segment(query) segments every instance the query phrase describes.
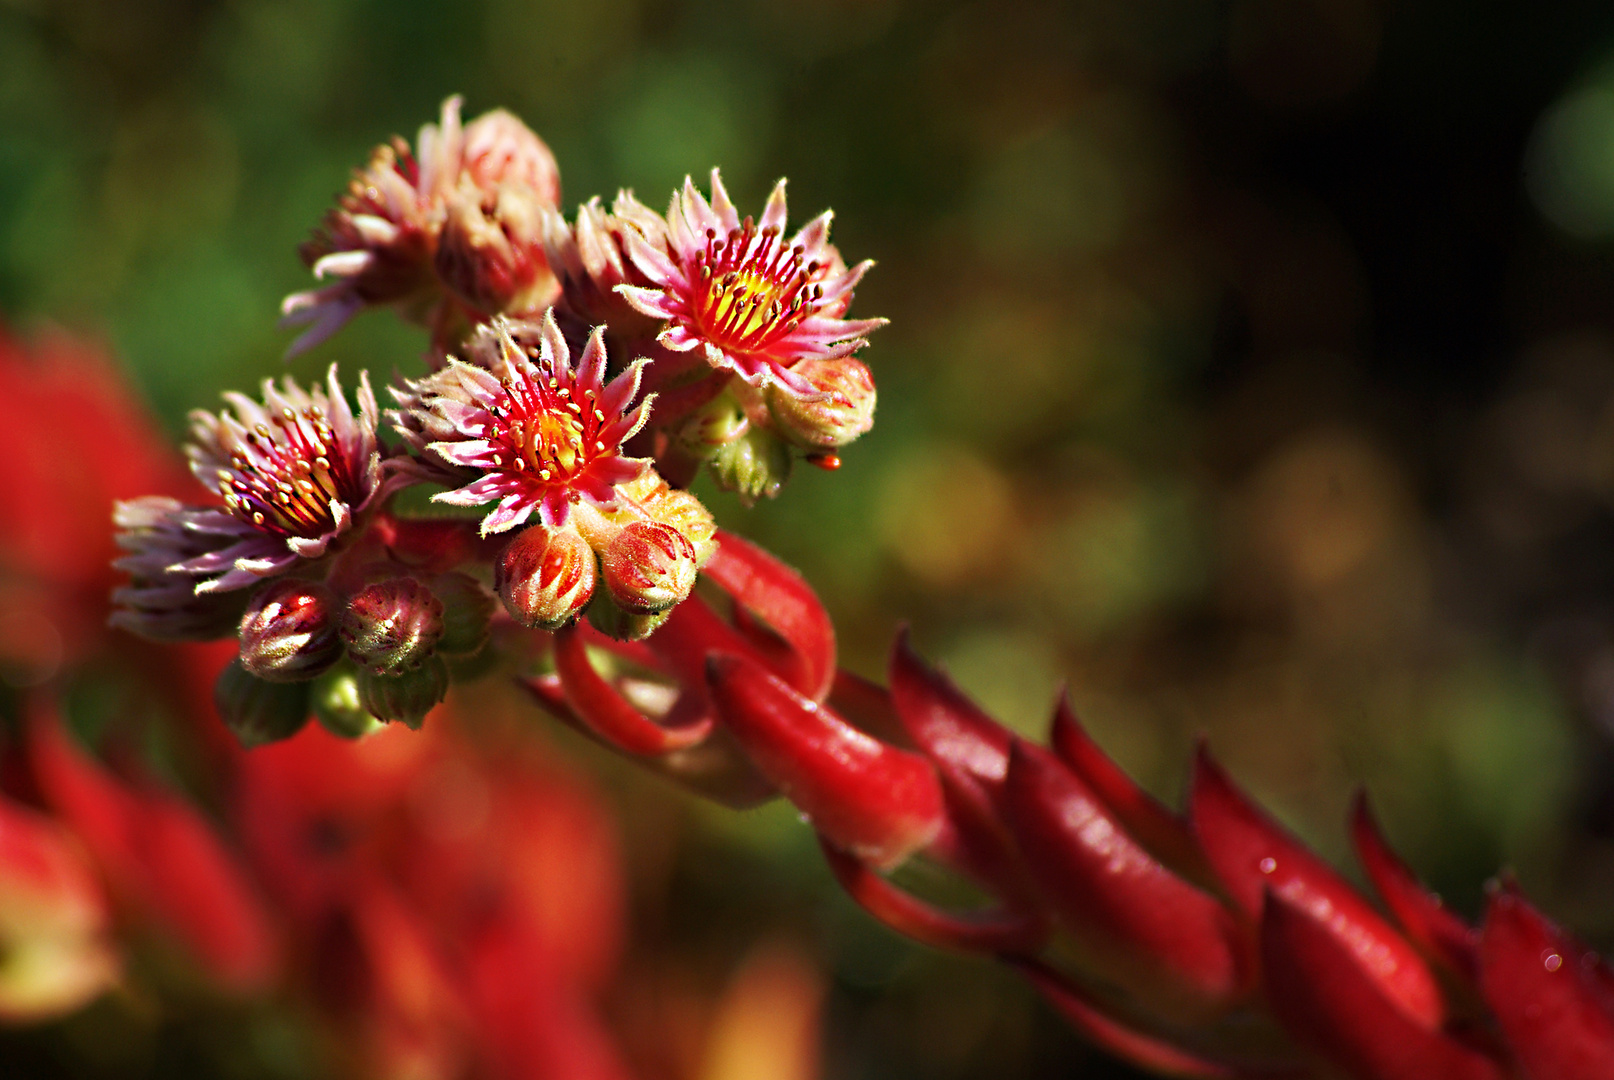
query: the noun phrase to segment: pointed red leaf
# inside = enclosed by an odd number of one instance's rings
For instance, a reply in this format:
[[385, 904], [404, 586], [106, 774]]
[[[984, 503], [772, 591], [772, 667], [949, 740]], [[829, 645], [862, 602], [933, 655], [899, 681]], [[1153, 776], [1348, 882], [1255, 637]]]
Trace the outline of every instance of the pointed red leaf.
[[1491, 896], [1480, 934], [1480, 986], [1527, 1080], [1604, 1080], [1614, 1076], [1614, 1012], [1598, 972], [1601, 959], [1548, 920], [1510, 888]]
[[1293, 1035], [1359, 1080], [1504, 1080], [1504, 1071], [1490, 1058], [1440, 1032], [1420, 1025], [1384, 993], [1382, 985], [1364, 971], [1359, 960], [1331, 928], [1304, 907], [1274, 892], [1267, 893], [1260, 933], [1260, 952], [1271, 1010]]
[[1165, 1009], [1209, 1013], [1231, 1004], [1250, 982], [1241, 970], [1236, 921], [1217, 899], [1173, 874], [1133, 840], [1092, 790], [1052, 754], [1017, 739], [1011, 751], [1004, 796], [1007, 819], [1031, 873], [1058, 916], [1102, 967], [1104, 976]]
[[1051, 725], [1050, 742], [1052, 749], [1094, 792], [1143, 846], [1168, 866], [1203, 883], [1216, 880], [1185, 820], [1141, 788], [1102, 750], [1081, 725], [1070, 704], [1067, 692], [1061, 692]]
[[1126, 1062], [1162, 1076], [1201, 1080], [1292, 1077], [1305, 1075], [1298, 1070], [1273, 1067], [1238, 1066], [1181, 1048], [1158, 1036], [1142, 1032], [1115, 1018], [1091, 996], [1047, 966], [1035, 960], [1017, 959], [1012, 961], [1052, 1006], [1083, 1036], [1108, 1053]]
[[755, 545], [727, 531], [717, 531], [718, 547], [702, 572], [789, 644], [796, 657], [797, 674], [781, 673], [791, 685], [816, 700], [822, 700], [830, 690], [836, 667], [836, 651], [833, 625], [814, 591], [796, 571]]
[[935, 772], [923, 757], [880, 742], [849, 725], [829, 708], [799, 694], [756, 663], [740, 657], [720, 654], [709, 658], [708, 677], [713, 698], [721, 718], [759, 769], [797, 805], [818, 829], [839, 846], [883, 869], [896, 865], [936, 837], [944, 822], [942, 794]]
[[945, 912], [897, 887], [857, 858], [820, 835], [821, 847], [831, 871], [846, 892], [877, 920], [909, 938], [934, 947], [980, 953], [1026, 953], [1037, 949], [1048, 934], [1041, 918], [1000, 908], [960, 915]]
[[943, 673], [927, 665], [914, 651], [905, 626], [894, 641], [889, 664], [890, 693], [897, 713], [913, 741], [930, 757], [946, 762], [995, 787], [1006, 774], [1012, 734], [984, 712]]
[[1409, 868], [1389, 846], [1385, 839], [1364, 793], [1358, 793], [1352, 812], [1352, 837], [1362, 866], [1386, 906], [1414, 943], [1474, 986], [1477, 978], [1476, 932], [1459, 917], [1444, 906], [1440, 898], [1423, 887]]
[[554, 638], [554, 657], [558, 674], [573, 715], [607, 743], [632, 754], [655, 756], [690, 747], [704, 740], [711, 732], [714, 721], [709, 715], [699, 715], [680, 726], [662, 726], [644, 715], [595, 670], [575, 625], [556, 631]]
[[1211, 864], [1230, 896], [1253, 922], [1261, 919], [1263, 900], [1268, 890], [1319, 919], [1354, 956], [1362, 968], [1409, 1017], [1428, 1029], [1440, 1027], [1446, 1009], [1436, 981], [1415, 948], [1397, 933], [1340, 875], [1248, 801], [1202, 746], [1196, 759], [1189, 802], [1191, 824]]

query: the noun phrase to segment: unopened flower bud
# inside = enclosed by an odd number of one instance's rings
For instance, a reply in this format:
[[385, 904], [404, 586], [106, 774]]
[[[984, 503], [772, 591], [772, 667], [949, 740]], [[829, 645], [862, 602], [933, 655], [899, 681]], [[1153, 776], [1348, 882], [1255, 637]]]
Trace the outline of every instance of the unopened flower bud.
[[621, 530], [601, 554], [602, 575], [611, 597], [624, 611], [633, 614], [648, 614], [666, 610], [685, 599], [693, 588], [698, 570], [695, 548], [688, 538], [676, 529], [659, 522], [635, 521]]
[[489, 622], [494, 606], [494, 599], [480, 582], [464, 573], [451, 572], [440, 575], [431, 582], [431, 591], [443, 603], [443, 632], [437, 643], [436, 652], [448, 656], [467, 656], [478, 652], [489, 638]]
[[710, 460], [713, 476], [723, 488], [735, 491], [747, 505], [759, 497], [775, 497], [790, 473], [792, 461], [788, 446], [771, 431], [752, 426], [735, 440], [717, 449]]
[[412, 578], [402, 577], [369, 584], [352, 597], [341, 621], [340, 633], [351, 658], [362, 667], [380, 674], [397, 674], [418, 667], [432, 654], [443, 631], [443, 605], [427, 588]]
[[750, 425], [744, 411], [731, 395], [723, 393], [690, 415], [679, 428], [678, 437], [691, 454], [705, 459], [745, 434]]
[[808, 449], [831, 449], [847, 444], [872, 428], [877, 393], [870, 371], [861, 361], [847, 357], [828, 359], [810, 359], [797, 364], [791, 370], [828, 396], [818, 400], [805, 400], [778, 386], [769, 386], [766, 396], [774, 425], [786, 439]]
[[448, 203], [433, 268], [446, 286], [473, 308], [490, 314], [530, 312], [546, 305], [559, 289], [549, 270], [543, 248], [541, 217], [543, 206], [535, 194], [516, 184], [504, 184], [493, 190], [481, 190], [467, 178]]
[[359, 673], [352, 665], [344, 663], [331, 669], [313, 681], [309, 688], [311, 706], [315, 717], [324, 728], [332, 733], [345, 738], [357, 738], [380, 728], [381, 724], [364, 705], [359, 691]]
[[446, 664], [440, 657], [430, 656], [418, 667], [397, 675], [378, 674], [368, 670], [359, 671], [358, 678], [359, 699], [364, 709], [379, 720], [401, 722], [413, 729], [418, 729], [429, 712], [445, 698], [450, 681]]
[[648, 637], [665, 622], [671, 613], [671, 608], [648, 614], [626, 612], [612, 599], [608, 590], [603, 590], [589, 607], [587, 615], [590, 624], [606, 636], [623, 641], [639, 641]]
[[640, 502], [642, 509], [654, 520], [675, 529], [689, 539], [696, 551], [698, 564], [703, 565], [716, 546], [713, 542], [716, 526], [711, 514], [696, 496], [686, 490], [670, 488], [662, 483]]
[[268, 682], [297, 682], [311, 679], [332, 665], [342, 655], [342, 644], [338, 636], [338, 603], [334, 595], [322, 584], [294, 579], [285, 579], [269, 584], [253, 598], [239, 626], [240, 660], [247, 672]]
[[290, 737], [302, 727], [309, 714], [309, 692], [307, 683], [278, 683], [265, 681], [249, 673], [238, 658], [220, 674], [214, 689], [215, 705], [225, 724], [247, 749]]
[[514, 537], [495, 563], [494, 587], [510, 616], [523, 626], [554, 630], [577, 618], [594, 595], [597, 576], [595, 554], [579, 533], [570, 528], [553, 529], [543, 525], [533, 525]]

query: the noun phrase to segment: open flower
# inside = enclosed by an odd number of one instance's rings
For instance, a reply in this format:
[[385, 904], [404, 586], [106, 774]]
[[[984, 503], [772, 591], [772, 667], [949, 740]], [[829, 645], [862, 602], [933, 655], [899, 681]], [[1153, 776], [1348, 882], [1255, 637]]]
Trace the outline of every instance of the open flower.
[[[459, 96], [445, 100], [439, 124], [422, 126], [414, 152], [401, 137], [377, 148], [300, 254], [319, 279], [334, 278], [333, 284], [288, 296], [282, 303], [283, 325], [309, 326], [287, 351], [293, 355], [324, 341], [366, 306], [395, 305], [414, 317], [429, 318], [445, 298], [434, 271], [441, 235], [452, 204], [481, 228], [460, 231], [461, 249], [445, 262], [460, 293], [469, 292], [479, 301], [488, 296], [530, 298], [547, 279], [535, 212], [498, 212], [500, 208], [553, 205], [559, 196], [558, 168], [548, 147], [514, 115], [496, 109], [461, 127]], [[503, 256], [499, 266], [485, 273], [467, 263], [471, 249], [491, 251], [490, 259]], [[516, 232], [515, 243], [494, 244], [494, 234], [506, 235]], [[505, 285], [512, 278], [508, 296], [493, 284]]]
[[505, 531], [526, 522], [535, 510], [545, 526], [563, 526], [579, 504], [608, 512], [620, 508], [619, 486], [642, 475], [650, 461], [625, 456], [622, 445], [646, 423], [651, 396], [630, 407], [638, 392], [644, 361], [638, 361], [605, 384], [606, 357], [600, 329], [591, 335], [576, 367], [552, 315], [546, 315], [538, 331], [539, 345], [524, 349], [516, 334], [527, 339], [532, 329], [497, 319], [490, 331], [481, 331], [472, 347], [488, 345], [490, 333], [497, 352], [485, 367], [452, 358], [445, 369], [393, 392], [401, 407], [389, 417], [416, 450], [447, 465], [481, 474], [462, 486], [433, 496], [433, 500], [463, 507], [498, 503], [480, 525], [483, 536]]
[[846, 357], [866, 344], [866, 334], [886, 323], [884, 319], [847, 320], [843, 317], [854, 287], [873, 261], [848, 268], [828, 239], [832, 211], [826, 211], [787, 240], [783, 234], [786, 218], [785, 181], [778, 182], [759, 221], [740, 219], [714, 169], [710, 204], [688, 178], [668, 209], [666, 252], [626, 230], [621, 234], [633, 263], [651, 282], [651, 287], [623, 284], [617, 290], [644, 315], [669, 321], [657, 340], [674, 351], [701, 350], [713, 368], [733, 372], [757, 390], [773, 385], [804, 398], [820, 398], [825, 393], [792, 369], [802, 360]]
[[150, 541], [124, 543], [135, 552], [174, 541], [174, 527], [193, 537], [207, 538], [205, 553], [177, 561], [168, 570], [197, 578], [197, 594], [236, 590], [288, 569], [302, 559], [320, 558], [386, 490], [376, 434], [378, 407], [366, 375], [360, 375], [358, 416], [353, 414], [331, 366], [326, 389], [304, 390], [287, 377], [279, 388], [265, 380], [262, 406], [237, 392], [224, 395], [234, 411], [191, 413], [193, 442], [186, 447], [194, 476], [224, 499], [224, 508], [171, 507], [161, 522], [136, 514]]

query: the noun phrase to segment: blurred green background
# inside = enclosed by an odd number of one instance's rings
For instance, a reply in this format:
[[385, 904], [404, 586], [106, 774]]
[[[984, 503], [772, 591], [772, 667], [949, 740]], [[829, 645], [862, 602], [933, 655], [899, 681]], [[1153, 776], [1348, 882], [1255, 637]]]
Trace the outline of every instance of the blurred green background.
[[[746, 510], [704, 489], [718, 515], [804, 569], [838, 620], [846, 665], [875, 676], [899, 619], [912, 619], [919, 646], [1014, 727], [1039, 732], [1062, 681], [1099, 739], [1154, 790], [1175, 800], [1199, 732], [1251, 790], [1338, 863], [1352, 785], [1366, 784], [1399, 848], [1460, 910], [1475, 911], [1486, 877], [1508, 864], [1553, 914], [1614, 945], [1614, 196], [1614, 8], [1585, 0], [1533, 5], [1477, 0], [1102, 0], [994, 3], [941, 0], [499, 0], [437, 5], [411, 0], [0, 0], [0, 316], [23, 330], [51, 322], [107, 339], [176, 436], [186, 409], [282, 369], [276, 302], [310, 281], [294, 250], [373, 143], [434, 118], [443, 96], [463, 91], [469, 116], [501, 104], [520, 114], [557, 152], [568, 206], [625, 185], [658, 206], [684, 174], [719, 166], [743, 210], [787, 174], [794, 221], [831, 205], [847, 259], [877, 258], [852, 313], [891, 317], [865, 354], [881, 389], [877, 424], [834, 475], [802, 468], [778, 502]], [[1000, 971], [906, 946], [839, 901], [805, 832], [783, 808], [742, 816], [700, 806], [591, 757], [619, 796], [638, 888], [637, 955], [718, 971], [754, 939], [786, 928], [811, 945], [832, 977], [825, 1075], [850, 1079], [1130, 1075], [1092, 1056]], [[369, 314], [291, 369], [412, 370], [425, 341], [387, 314]], [[109, 1064], [63, 1050], [43, 1072], [132, 1075], [158, 1068], [152, 1055]]]

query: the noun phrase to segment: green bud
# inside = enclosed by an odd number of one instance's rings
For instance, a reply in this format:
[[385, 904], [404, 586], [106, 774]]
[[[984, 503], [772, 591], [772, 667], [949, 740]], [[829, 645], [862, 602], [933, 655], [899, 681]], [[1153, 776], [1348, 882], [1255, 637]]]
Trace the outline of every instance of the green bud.
[[637, 641], [648, 637], [670, 616], [671, 608], [652, 613], [630, 613], [623, 610], [612, 598], [608, 590], [600, 590], [587, 610], [588, 621], [600, 632], [618, 640]]
[[238, 657], [220, 675], [214, 687], [214, 702], [223, 721], [245, 748], [249, 749], [292, 736], [303, 726], [309, 716], [309, 692], [307, 683], [271, 683], [249, 674]]
[[749, 422], [742, 408], [729, 393], [724, 392], [691, 414], [679, 428], [677, 438], [692, 455], [699, 458], [708, 458], [743, 435], [749, 427]]
[[418, 729], [429, 712], [445, 698], [449, 685], [449, 674], [442, 657], [430, 656], [418, 667], [396, 675], [385, 675], [362, 669], [358, 677], [359, 698], [364, 708], [379, 720], [401, 722], [413, 729]]
[[346, 738], [357, 738], [380, 728], [382, 724], [365, 708], [360, 695], [358, 672], [349, 663], [343, 663], [326, 672], [310, 684], [310, 696], [313, 713], [320, 724], [333, 734]]
[[436, 651], [450, 657], [466, 656], [479, 652], [489, 639], [489, 624], [495, 603], [494, 597], [474, 578], [461, 572], [448, 572], [431, 581], [431, 591], [443, 604], [443, 632], [436, 645]]
[[775, 497], [791, 471], [792, 461], [788, 446], [773, 432], [753, 426], [733, 441], [719, 448], [710, 459], [710, 466], [714, 477], [721, 487], [736, 492], [747, 506], [759, 497]]

